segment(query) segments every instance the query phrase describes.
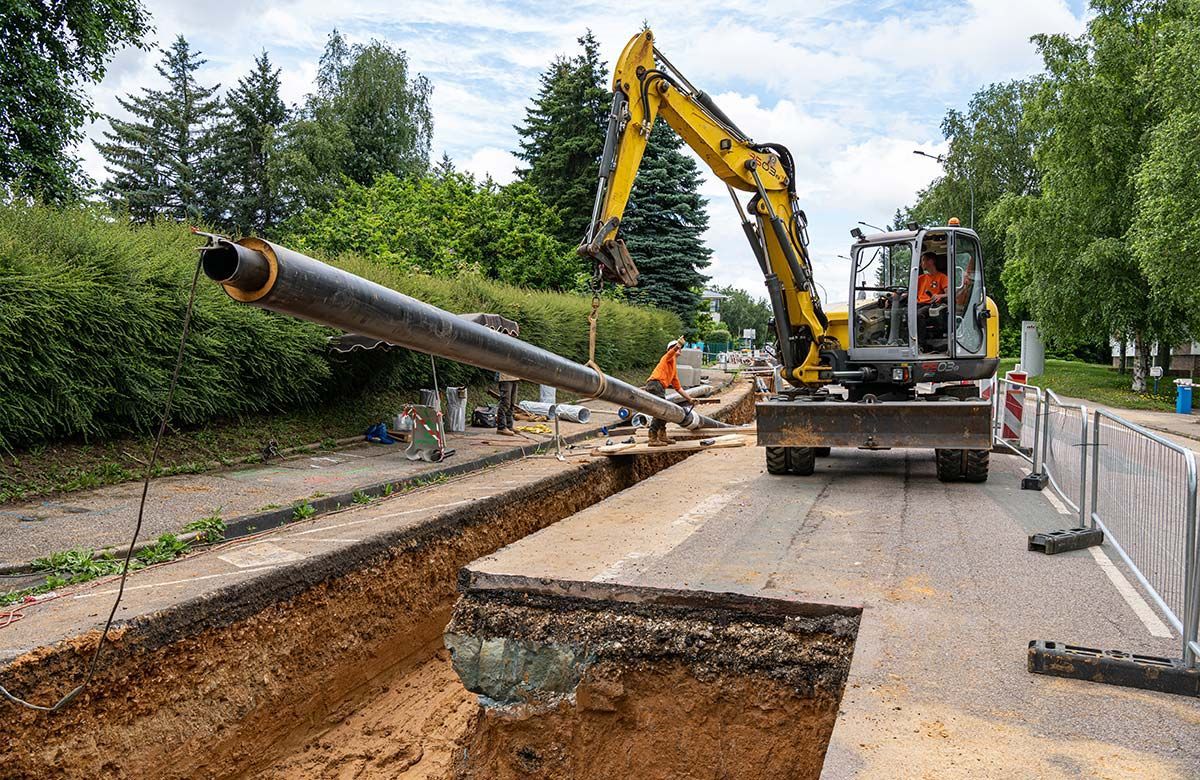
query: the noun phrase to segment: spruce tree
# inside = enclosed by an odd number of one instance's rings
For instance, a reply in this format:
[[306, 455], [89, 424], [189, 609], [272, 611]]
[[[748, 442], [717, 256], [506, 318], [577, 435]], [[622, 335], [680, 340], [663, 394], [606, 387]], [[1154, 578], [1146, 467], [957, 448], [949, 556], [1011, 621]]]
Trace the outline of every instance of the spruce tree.
[[517, 169], [517, 174], [534, 188], [542, 200], [556, 211], [562, 223], [556, 236], [570, 245], [578, 244], [589, 227], [596, 189], [599, 158], [603, 148], [607, 120], [612, 98], [608, 87], [605, 63], [600, 60], [598, 42], [589, 30], [578, 41], [583, 51], [572, 57], [557, 57], [541, 76], [538, 94], [526, 111], [524, 123], [516, 128], [520, 136], [518, 158], [528, 165]]
[[689, 331], [693, 328], [701, 304], [700, 291], [707, 278], [700, 271], [709, 265], [711, 250], [704, 244], [703, 235], [708, 223], [705, 200], [699, 194], [702, 178], [696, 162], [681, 151], [683, 142], [665, 122], [658, 120], [653, 128], [620, 230], [629, 251], [640, 272], [638, 287], [631, 291], [631, 297], [639, 303], [657, 306], [677, 313]]
[[117, 99], [132, 118], [127, 120], [109, 117], [110, 129], [104, 133], [106, 141], [97, 145], [110, 176], [103, 186], [105, 197], [112, 206], [136, 222], [152, 222], [161, 217], [179, 220], [192, 220], [203, 216], [206, 210], [201, 202], [200, 185], [213, 141], [212, 126], [220, 117], [220, 100], [213, 96], [219, 86], [205, 87], [197, 83], [195, 73], [205, 62], [180, 35], [166, 51], [156, 70], [168, 82], [165, 90], [143, 88], [140, 94]]
[[272, 66], [268, 54], [264, 51], [255, 61], [253, 68], [225, 98], [226, 113], [216, 130], [216, 152], [211, 159], [210, 172], [205, 178], [205, 200], [208, 206], [206, 217], [212, 222], [226, 225], [240, 233], [265, 234], [287, 215], [283, 211], [271, 159], [288, 119], [288, 111], [280, 96], [279, 69]]

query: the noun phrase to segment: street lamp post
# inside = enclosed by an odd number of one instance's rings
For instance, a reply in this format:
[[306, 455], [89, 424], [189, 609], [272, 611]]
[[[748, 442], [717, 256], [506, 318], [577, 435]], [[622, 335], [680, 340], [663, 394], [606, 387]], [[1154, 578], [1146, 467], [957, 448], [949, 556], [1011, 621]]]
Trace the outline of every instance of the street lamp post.
[[[974, 226], [975, 195], [974, 197], [973, 181], [969, 169], [967, 175], [970, 197], [970, 208], [969, 225], [973, 230]], [[913, 154], [929, 158], [934, 160], [941, 164], [945, 164], [947, 158], [943, 155], [932, 155], [920, 150], [913, 150]]]

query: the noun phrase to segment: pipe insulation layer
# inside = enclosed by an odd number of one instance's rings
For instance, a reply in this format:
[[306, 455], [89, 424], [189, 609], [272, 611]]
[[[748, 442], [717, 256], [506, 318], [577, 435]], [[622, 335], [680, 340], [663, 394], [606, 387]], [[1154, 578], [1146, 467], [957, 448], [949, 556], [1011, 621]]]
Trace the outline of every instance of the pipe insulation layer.
[[687, 427], [728, 427], [725, 423], [703, 416], [607, 375], [602, 378], [592, 369], [535, 346], [497, 332], [436, 307], [278, 245], [251, 236], [235, 242], [223, 239], [202, 250], [203, 271], [211, 279], [221, 284], [233, 300], [445, 358], [618, 404]]
[[592, 412], [588, 407], [566, 404], [557, 404], [527, 401], [520, 401], [517, 406], [531, 414], [543, 416], [549, 418], [555, 417], [569, 422], [586, 424], [590, 421]]

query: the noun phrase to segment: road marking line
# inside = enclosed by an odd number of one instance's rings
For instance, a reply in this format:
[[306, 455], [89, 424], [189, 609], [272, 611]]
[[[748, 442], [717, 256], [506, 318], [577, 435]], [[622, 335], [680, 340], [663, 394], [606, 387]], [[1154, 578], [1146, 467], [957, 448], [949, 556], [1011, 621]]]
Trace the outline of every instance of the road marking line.
[[1092, 556], [1125, 601], [1143, 623], [1152, 636], [1166, 638], [1172, 637], [1172, 633], [1103, 550], [1098, 547], [1089, 548]]
[[488, 498], [491, 496], [481, 496], [474, 498], [442, 504], [373, 516], [357, 520], [328, 525], [323, 525], [303, 531], [289, 534], [284, 534], [281, 538], [287, 539], [314, 533], [325, 532], [333, 529], [357, 525], [370, 522], [376, 522], [405, 515], [452, 507]]
[[[251, 569], [244, 569], [165, 582], [125, 587], [125, 592], [190, 583], [205, 580], [236, 575], [241, 575], [279, 568], [279, 565], [270, 565]], [[118, 588], [108, 590], [98, 591], [75, 595], [73, 599], [83, 599], [97, 596], [117, 594]]]
[[1054, 507], [1059, 514], [1068, 515], [1073, 514], [1061, 501], [1054, 492], [1053, 487], [1047, 486], [1044, 490], [1040, 491]]

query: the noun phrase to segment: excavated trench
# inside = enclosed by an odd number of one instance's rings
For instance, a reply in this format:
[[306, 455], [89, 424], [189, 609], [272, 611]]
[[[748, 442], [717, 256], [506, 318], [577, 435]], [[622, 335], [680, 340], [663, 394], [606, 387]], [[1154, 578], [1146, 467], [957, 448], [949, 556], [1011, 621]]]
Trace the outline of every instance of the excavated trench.
[[[91, 685], [70, 708], [51, 717], [13, 708], [0, 725], [0, 778], [68, 777], [285, 778], [614, 777], [623, 760], [665, 755], [642, 777], [815, 777], [835, 715], [856, 628], [789, 624], [728, 611], [626, 614], [620, 621], [627, 629], [640, 619], [655, 637], [716, 635], [708, 653], [611, 652], [623, 642], [606, 633], [603, 607], [571, 605], [575, 628], [590, 636], [589, 661], [570, 692], [513, 705], [482, 707], [456, 674], [442, 636], [455, 606], [457, 573], [465, 564], [618, 492], [683, 459], [679, 454], [625, 459], [598, 459], [528, 487], [493, 497], [399, 536], [369, 540], [337, 560], [308, 560], [252, 581], [253, 593], [192, 600], [122, 627]], [[22, 655], [1, 670], [8, 686], [36, 700], [51, 700], [77, 684], [98, 638], [94, 632]], [[746, 650], [798, 648], [819, 646], [821, 684], [795, 677], [796, 662], [746, 662]], [[742, 388], [722, 416], [737, 423], [753, 416], [753, 395]], [[539, 620], [502, 609], [496, 618], [513, 629]], [[728, 627], [754, 623], [757, 636], [729, 634]], [[471, 600], [465, 597], [454, 620], [465, 625]], [[476, 630], [485, 625], [482, 609], [472, 616]], [[667, 743], [693, 745], [672, 755]]]

